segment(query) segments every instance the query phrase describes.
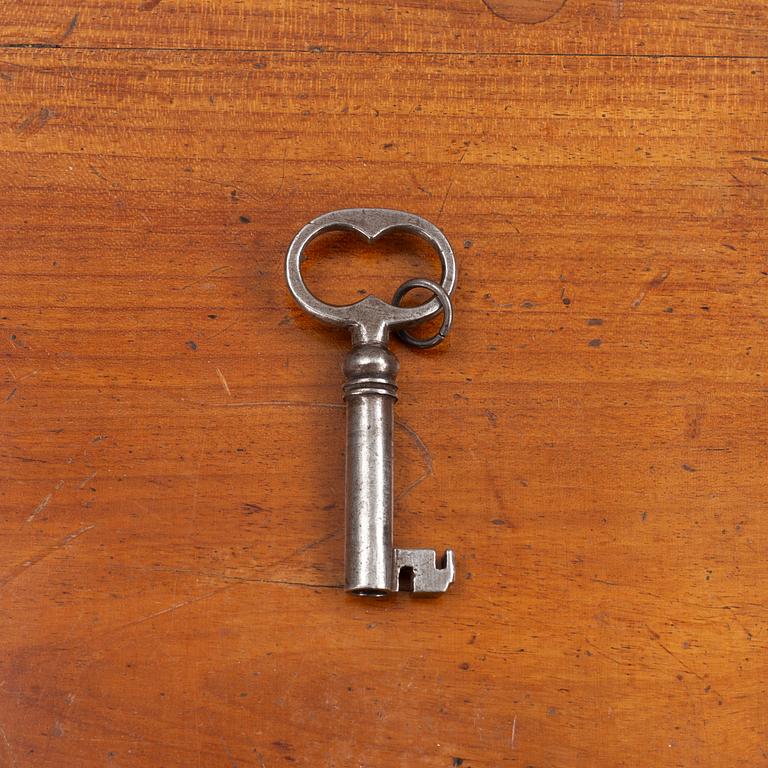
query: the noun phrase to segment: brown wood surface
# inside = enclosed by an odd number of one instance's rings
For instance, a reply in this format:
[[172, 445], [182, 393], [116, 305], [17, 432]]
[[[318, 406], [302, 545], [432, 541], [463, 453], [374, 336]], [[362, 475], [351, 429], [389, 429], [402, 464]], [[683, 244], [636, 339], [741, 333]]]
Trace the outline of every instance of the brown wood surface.
[[515, 0], [409, 0], [405, 3], [375, 0], [138, 0], [128, 3], [117, 0], [83, 0], [76, 4], [62, 0], [40, 0], [12, 3], [5, 0], [0, 17], [0, 41], [7, 46], [42, 46], [118, 48], [226, 49], [329, 52], [333, 51], [402, 52], [613, 54], [768, 56], [768, 4], [763, 0]]
[[[3, 4], [0, 61], [2, 412], [0, 445], [0, 765], [4, 768], [274, 768], [278, 766], [393, 768], [767, 766], [768, 597], [767, 229], [768, 225], [768, 6], [761, 0], [587, 2], [357, 2], [52, 2]], [[396, 347], [402, 366], [397, 435], [397, 543], [457, 550], [459, 579], [439, 600], [370, 602], [343, 594], [343, 417], [339, 363], [349, 341], [301, 314], [284, 288], [283, 255], [293, 233], [319, 212], [362, 204], [410, 209], [440, 224], [456, 248], [460, 270], [455, 329], [448, 343], [431, 353]], [[435, 261], [405, 238], [349, 255], [352, 239], [335, 237], [316, 246], [307, 278], [327, 299], [348, 300], [370, 290], [387, 296], [405, 277], [433, 273]]]

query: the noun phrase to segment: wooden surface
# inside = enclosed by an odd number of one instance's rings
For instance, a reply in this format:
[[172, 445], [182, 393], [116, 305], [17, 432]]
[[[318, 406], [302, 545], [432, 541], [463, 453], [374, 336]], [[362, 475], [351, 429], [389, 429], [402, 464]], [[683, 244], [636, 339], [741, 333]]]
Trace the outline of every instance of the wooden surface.
[[[0, 767], [274, 768], [278, 766], [393, 768], [757, 766], [768, 764], [767, 440], [768, 6], [761, 0], [670, 3], [653, 0], [374, 2], [67, 2], [5, 3], [0, 24], [0, 151], [2, 155], [2, 417], [0, 453]], [[282, 257], [293, 234], [315, 214], [361, 204], [409, 209], [438, 222], [456, 248], [460, 269], [455, 330], [445, 346], [427, 353], [396, 347], [402, 365], [397, 437], [397, 543], [457, 550], [459, 578], [450, 593], [436, 601], [366, 602], [343, 594], [343, 435], [339, 365], [348, 340], [299, 313], [284, 287]], [[349, 256], [350, 239], [332, 238], [315, 248], [310, 283], [327, 299], [348, 300], [368, 290], [387, 295], [406, 277], [434, 272], [434, 261], [405, 239]]]

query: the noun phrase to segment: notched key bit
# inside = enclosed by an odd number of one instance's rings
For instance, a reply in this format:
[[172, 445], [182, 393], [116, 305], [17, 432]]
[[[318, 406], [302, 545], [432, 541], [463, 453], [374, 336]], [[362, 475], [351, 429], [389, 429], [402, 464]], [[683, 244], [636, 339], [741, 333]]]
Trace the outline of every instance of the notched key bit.
[[[404, 342], [420, 348], [435, 346], [446, 337], [452, 322], [451, 295], [456, 283], [456, 269], [452, 249], [442, 232], [423, 218], [405, 212], [383, 209], [345, 209], [320, 216], [305, 226], [293, 239], [286, 258], [286, 277], [291, 293], [302, 308], [322, 321], [351, 329], [353, 349], [346, 356], [343, 367], [345, 377], [344, 396], [347, 406], [346, 496], [346, 590], [359, 595], [381, 597], [400, 590], [426, 595], [444, 593], [455, 578], [454, 552], [448, 549], [438, 566], [436, 552], [428, 549], [401, 549], [393, 547], [393, 415], [397, 392], [396, 378], [399, 367], [397, 359], [387, 347], [390, 331], [395, 331]], [[325, 304], [306, 288], [301, 272], [304, 248], [319, 234], [332, 230], [353, 230], [370, 241], [394, 230], [404, 230], [424, 238], [433, 245], [440, 257], [442, 272], [440, 284], [421, 278], [410, 280], [399, 287], [390, 303], [371, 296], [350, 305], [340, 306]], [[437, 334], [429, 339], [416, 339], [404, 330], [434, 317], [442, 311], [443, 323]], [[430, 290], [435, 298], [415, 307], [401, 307], [400, 302], [405, 294], [418, 287]]]

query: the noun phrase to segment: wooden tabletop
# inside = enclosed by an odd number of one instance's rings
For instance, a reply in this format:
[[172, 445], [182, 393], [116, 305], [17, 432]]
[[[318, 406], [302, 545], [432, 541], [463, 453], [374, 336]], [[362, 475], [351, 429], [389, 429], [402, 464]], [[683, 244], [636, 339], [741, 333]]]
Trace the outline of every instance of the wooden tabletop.
[[[84, 0], [5, 4], [0, 20], [1, 283], [0, 574], [0, 767], [5, 768], [489, 768], [748, 767], [768, 765], [768, 408], [768, 87], [768, 4], [763, 0], [490, 0], [317, 2], [313, 0]], [[404, 208], [436, 222], [454, 245], [459, 270], [454, 329], [447, 344], [426, 353], [394, 344], [401, 366], [396, 432], [396, 543], [457, 551], [457, 582], [438, 600], [363, 600], [343, 593], [344, 421], [340, 366], [349, 338], [303, 315], [284, 286], [283, 259], [289, 240], [310, 219], [332, 209], [361, 206]], [[386, 297], [407, 277], [435, 275], [435, 257], [408, 237], [393, 237], [371, 248], [340, 234], [313, 245], [307, 281], [325, 300], [346, 302], [371, 292]]]

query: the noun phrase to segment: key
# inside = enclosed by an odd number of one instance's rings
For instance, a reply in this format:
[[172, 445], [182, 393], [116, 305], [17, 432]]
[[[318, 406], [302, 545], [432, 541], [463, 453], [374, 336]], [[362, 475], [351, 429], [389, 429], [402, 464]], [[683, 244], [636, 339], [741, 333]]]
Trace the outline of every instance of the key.
[[[448, 548], [438, 564], [436, 552], [430, 549], [402, 549], [393, 547], [393, 429], [399, 362], [387, 346], [391, 331], [405, 342], [420, 349], [437, 345], [445, 338], [452, 324], [451, 295], [457, 282], [454, 255], [445, 235], [427, 220], [404, 212], [385, 209], [345, 209], [324, 214], [302, 228], [290, 245], [286, 259], [286, 277], [290, 292], [304, 310], [321, 321], [351, 330], [352, 346], [343, 363], [347, 427], [345, 520], [345, 590], [361, 596], [382, 597], [401, 590], [426, 595], [444, 593], [455, 578], [455, 554]], [[406, 231], [426, 239], [437, 251], [443, 268], [440, 283], [421, 278], [410, 280], [399, 287], [390, 303], [371, 295], [351, 305], [339, 306], [323, 303], [308, 290], [301, 273], [304, 249], [317, 235], [334, 230], [352, 230], [370, 242], [393, 230]], [[443, 312], [442, 328], [430, 339], [416, 339], [406, 330]], [[433, 299], [414, 307], [399, 306], [404, 296], [418, 286], [432, 292]]]

